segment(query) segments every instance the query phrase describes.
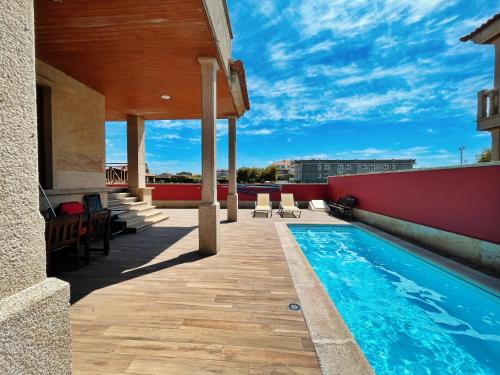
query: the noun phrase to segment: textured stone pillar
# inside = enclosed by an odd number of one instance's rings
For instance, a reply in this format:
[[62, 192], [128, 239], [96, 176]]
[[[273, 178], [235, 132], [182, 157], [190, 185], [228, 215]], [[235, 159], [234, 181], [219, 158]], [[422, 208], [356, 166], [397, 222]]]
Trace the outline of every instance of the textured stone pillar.
[[228, 185], [227, 208], [228, 222], [237, 222], [238, 218], [238, 197], [237, 190], [236, 167], [236, 117], [228, 117], [228, 160], [229, 178]]
[[127, 152], [128, 174], [128, 184], [129, 188], [145, 188], [145, 150], [144, 127], [144, 120], [140, 117], [132, 115], [127, 115]]
[[71, 343], [69, 313], [69, 285], [61, 280], [46, 277], [46, 263], [44, 233], [44, 221], [39, 211], [37, 136], [35, 73], [33, 0], [5, 1], [1, 0], [0, 5], [0, 108], [0, 338], [0, 374], [71, 374]]
[[220, 208], [217, 199], [216, 160], [216, 84], [218, 66], [216, 58], [203, 57], [198, 59], [201, 66], [202, 90], [202, 116], [201, 120], [202, 142], [202, 201], [199, 207], [199, 251], [203, 254], [217, 254], [220, 244]]
[[491, 161], [500, 161], [500, 128], [495, 128], [491, 130], [491, 133], [492, 145], [491, 150]]

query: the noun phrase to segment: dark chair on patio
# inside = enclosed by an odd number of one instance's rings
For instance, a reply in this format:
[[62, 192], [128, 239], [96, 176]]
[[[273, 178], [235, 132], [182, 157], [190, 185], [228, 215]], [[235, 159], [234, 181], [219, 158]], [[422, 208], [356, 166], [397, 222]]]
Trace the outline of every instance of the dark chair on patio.
[[88, 213], [97, 212], [104, 210], [101, 203], [100, 194], [96, 194], [92, 193], [94, 194], [86, 194], [84, 197], [84, 204]]
[[50, 273], [52, 264], [51, 263], [51, 259], [54, 252], [66, 249], [74, 250], [75, 268], [79, 269], [79, 248], [82, 223], [82, 215], [69, 215], [53, 218], [52, 218], [46, 222], [46, 243], [47, 265], [47, 272]]
[[[85, 237], [85, 261], [88, 265], [90, 261], [90, 251], [103, 251], [105, 256], [109, 255], [110, 245], [110, 210], [101, 210], [101, 211], [89, 213], [87, 223], [87, 231]], [[90, 243], [93, 240], [103, 240], [103, 248], [91, 248]]]
[[330, 209], [329, 214], [333, 216], [339, 216], [343, 217], [348, 216], [352, 219], [354, 219], [353, 214], [353, 209], [357, 201], [356, 197], [348, 196], [342, 196], [338, 201], [328, 205]]

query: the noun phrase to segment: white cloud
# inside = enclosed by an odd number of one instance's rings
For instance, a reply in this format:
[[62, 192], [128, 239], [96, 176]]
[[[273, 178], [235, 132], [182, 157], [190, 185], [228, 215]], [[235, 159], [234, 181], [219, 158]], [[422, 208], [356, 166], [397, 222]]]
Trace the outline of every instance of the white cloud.
[[262, 128], [258, 128], [260, 129], [255, 129], [239, 131], [238, 134], [241, 135], [269, 135], [273, 133], [274, 131], [274, 129]]
[[454, 0], [335, 0], [315, 0], [313, 5], [309, 2], [303, 2], [298, 9], [299, 22], [306, 36], [312, 36], [328, 30], [336, 37], [354, 37], [367, 32], [378, 26], [381, 19], [388, 23], [400, 21], [406, 24], [412, 24], [420, 21], [432, 13], [443, 10], [454, 4]]
[[177, 134], [173, 134], [170, 133], [166, 134], [155, 134], [150, 136], [149, 138], [155, 140], [172, 140], [181, 139], [181, 136]]

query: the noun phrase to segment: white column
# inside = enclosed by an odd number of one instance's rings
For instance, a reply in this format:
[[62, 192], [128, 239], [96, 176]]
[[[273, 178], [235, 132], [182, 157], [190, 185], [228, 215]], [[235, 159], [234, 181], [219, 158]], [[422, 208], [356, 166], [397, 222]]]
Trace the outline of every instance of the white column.
[[216, 160], [216, 104], [217, 100], [216, 93], [216, 84], [218, 65], [216, 58], [207, 57], [197, 58], [201, 66], [202, 90], [202, 116], [201, 120], [202, 140], [202, 201], [199, 207], [199, 251], [203, 254], [216, 254], [220, 246], [220, 207], [217, 201]]
[[238, 216], [238, 197], [237, 190], [236, 167], [236, 116], [232, 116], [228, 118], [228, 160], [229, 178], [228, 185], [227, 208], [228, 222], [237, 222]]
[[127, 152], [128, 174], [128, 184], [129, 188], [145, 188], [145, 150], [144, 127], [144, 121], [141, 117], [133, 115], [127, 115]]

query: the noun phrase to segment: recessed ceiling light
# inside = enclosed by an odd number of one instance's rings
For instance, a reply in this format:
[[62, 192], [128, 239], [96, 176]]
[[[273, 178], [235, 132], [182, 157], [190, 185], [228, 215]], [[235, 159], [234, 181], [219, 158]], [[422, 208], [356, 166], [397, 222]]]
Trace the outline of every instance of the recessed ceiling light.
[[168, 95], [164, 94], [165, 95], [161, 95], [160, 98], [164, 100], [168, 100], [172, 98]]

